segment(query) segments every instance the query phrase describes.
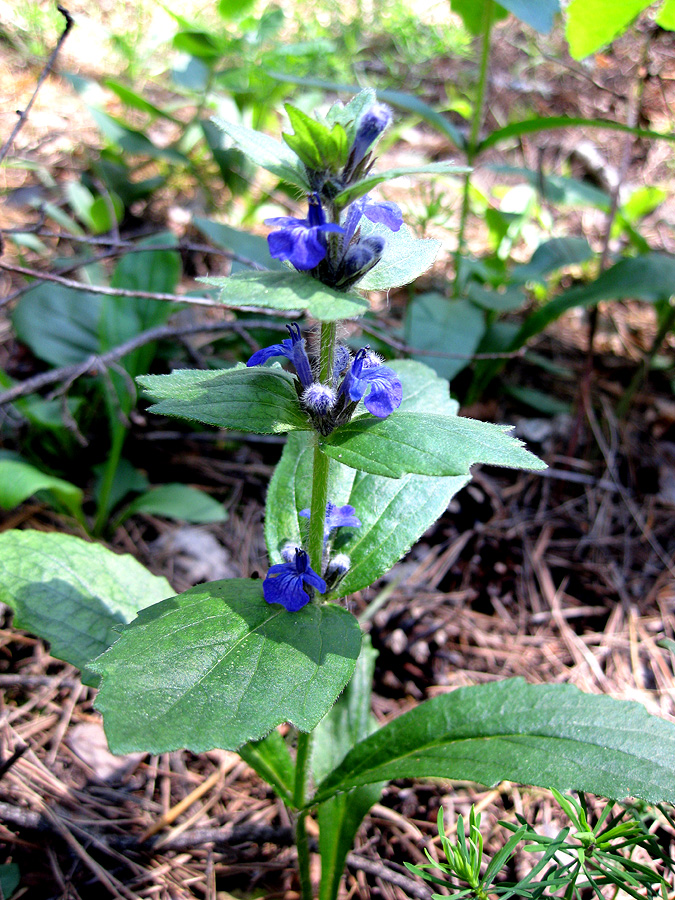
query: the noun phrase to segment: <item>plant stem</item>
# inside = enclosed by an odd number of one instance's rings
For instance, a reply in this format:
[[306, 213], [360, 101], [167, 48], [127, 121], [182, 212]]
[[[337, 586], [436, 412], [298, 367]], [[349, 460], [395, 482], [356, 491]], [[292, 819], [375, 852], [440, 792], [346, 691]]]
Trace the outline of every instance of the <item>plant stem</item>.
[[[301, 888], [302, 900], [312, 900], [313, 895], [311, 883], [309, 845], [306, 827], [306, 819], [308, 812], [299, 813], [296, 824], [296, 842], [298, 857], [298, 866]], [[295, 773], [294, 804], [297, 809], [305, 805], [305, 792], [311, 735], [299, 731], [298, 738]]]
[[119, 464], [126, 435], [126, 428], [122, 423], [115, 421], [112, 425], [112, 441], [109, 455], [106, 462], [100, 491], [98, 507], [93, 532], [93, 536], [100, 536], [106, 526], [110, 509], [110, 498], [116, 472]]
[[[466, 149], [466, 157], [468, 166], [473, 166], [477, 153], [485, 103], [494, 7], [494, 0], [485, 0], [483, 8], [481, 54], [479, 79], [475, 104], [473, 112], [471, 127]], [[453, 297], [458, 296], [460, 287], [460, 274], [461, 262], [465, 249], [465, 235], [470, 206], [471, 172], [467, 172], [464, 176], [463, 194], [455, 258], [455, 272], [453, 286]]]
[[[314, 447], [312, 481], [312, 490], [308, 547], [311, 565], [318, 574], [322, 574], [324, 542], [324, 525], [328, 495], [329, 469], [330, 459], [320, 450], [318, 434], [314, 434]], [[335, 323], [322, 324], [320, 351], [320, 380], [324, 383], [331, 383], [336, 331]]]
[[637, 370], [634, 374], [623, 396], [616, 409], [616, 417], [621, 420], [625, 418], [630, 407], [634, 394], [647, 375], [654, 359], [667, 335], [675, 326], [675, 305], [671, 304], [667, 314], [663, 318], [650, 349], [641, 362]]

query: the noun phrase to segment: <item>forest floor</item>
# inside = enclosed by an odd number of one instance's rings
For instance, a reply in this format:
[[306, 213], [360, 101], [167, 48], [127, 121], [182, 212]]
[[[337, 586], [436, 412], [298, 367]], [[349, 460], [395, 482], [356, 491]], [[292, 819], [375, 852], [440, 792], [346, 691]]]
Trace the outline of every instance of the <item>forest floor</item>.
[[[530, 682], [571, 683], [585, 691], [638, 701], [654, 714], [675, 720], [674, 654], [656, 642], [675, 637], [675, 398], [666, 374], [652, 371], [623, 421], [613, 412], [655, 331], [653, 309], [630, 300], [601, 307], [594, 357], [589, 367], [587, 316], [572, 312], [534, 341], [531, 350], [568, 371], [566, 377], [543, 374], [523, 357], [510, 362], [507, 377], [519, 385], [535, 387], [570, 405], [571, 413], [546, 419], [492, 390], [463, 414], [511, 424], [550, 468], [532, 475], [481, 468], [432, 529], [386, 579], [349, 599], [358, 614], [385, 588], [390, 596], [366, 626], [378, 656], [373, 712], [382, 723], [430, 697], [464, 686], [520, 675]], [[81, 686], [76, 670], [51, 658], [43, 641], [14, 629], [6, 609], [0, 635], [0, 765], [18, 753], [0, 779], [0, 860], [19, 863], [22, 879], [16, 898], [202, 898], [297, 896], [291, 824], [283, 805], [236, 754], [221, 751], [115, 758], [108, 753], [92, 689]], [[179, 433], [172, 422], [140, 415], [132, 422], [128, 452], [139, 467], [160, 460], [160, 479], [195, 484], [226, 500], [230, 518], [224, 525], [180, 526], [149, 516], [133, 517], [108, 542], [168, 578], [177, 592], [205, 579], [250, 575], [265, 565], [262, 531], [264, 491], [282, 447], [280, 441], [243, 440], [228, 456], [219, 435]], [[535, 56], [521, 29], [511, 23], [496, 30], [488, 109], [490, 126], [505, 122], [514, 106], [535, 109], [538, 114], [600, 116], [626, 121], [637, 70], [642, 67], [637, 119], [642, 126], [672, 132], [675, 97], [675, 57], [669, 35], [642, 32], [623, 39], [589, 66], [560, 59], [559, 49], [542, 41]], [[406, 872], [402, 862], [424, 863], [424, 848], [438, 858], [437, 811], [442, 805], [451, 824], [474, 803], [483, 811], [488, 856], [504, 842], [505, 829], [497, 823], [520, 814], [555, 834], [561, 823], [549, 792], [504, 782], [489, 791], [468, 783], [390, 783], [360, 830], [346, 876], [343, 897], [429, 897], [429, 889]], [[640, 228], [653, 248], [675, 253], [675, 215], [670, 146], [593, 130], [584, 135], [626, 184], [666, 186], [669, 196]], [[46, 82], [19, 142], [24, 152], [41, 156], [61, 178], [77, 168], [77, 143], [95, 145], [98, 135], [86, 121], [74, 132], [81, 102], [55, 77]], [[580, 132], [570, 130], [523, 138], [509, 162], [552, 170], [569, 158], [578, 176], [589, 174], [574, 154]], [[441, 58], [419, 76], [416, 92], [430, 103], [442, 103], [445, 82], [471, 82], [476, 70], [468, 59]], [[10, 48], [0, 49], [0, 93], [13, 98], [7, 110], [25, 103], [38, 69], [24, 64]], [[63, 520], [37, 501], [0, 515], [0, 529], [64, 530]], [[15, 340], [5, 309], [0, 312], [0, 367], [19, 378], [33, 373], [34, 363]], [[568, 212], [564, 233], [582, 233], [597, 248], [602, 240], [605, 216], [596, 211]], [[437, 136], [416, 126], [392, 152], [447, 153]], [[662, 816], [653, 825], [666, 855], [675, 855], [675, 831]], [[383, 324], [399, 325], [407, 295], [392, 295]], [[470, 231], [470, 247], [478, 254], [486, 243], [484, 230], [478, 222]], [[27, 176], [4, 169], [5, 187], [20, 188]], [[496, 176], [482, 166], [475, 178], [488, 191]], [[218, 264], [208, 256], [192, 260], [195, 271]], [[3, 136], [12, 128], [12, 115], [5, 110], [1, 124]], [[12, 206], [8, 224], [18, 225], [23, 211]], [[434, 285], [448, 274], [442, 267], [427, 278]], [[531, 863], [518, 857], [513, 865], [520, 876]], [[155, 224], [171, 210], [152, 209]], [[5, 445], [14, 449], [21, 438], [8, 436]], [[3, 276], [8, 291], [22, 284]]]

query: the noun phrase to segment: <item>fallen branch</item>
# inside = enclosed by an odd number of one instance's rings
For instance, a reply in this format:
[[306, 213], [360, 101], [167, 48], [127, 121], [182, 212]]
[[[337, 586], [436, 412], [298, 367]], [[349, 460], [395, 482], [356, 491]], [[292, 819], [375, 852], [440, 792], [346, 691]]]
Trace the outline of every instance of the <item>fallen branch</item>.
[[193, 324], [185, 326], [160, 326], [142, 333], [103, 354], [95, 354], [78, 363], [41, 373], [10, 388], [0, 394], [0, 407], [4, 406], [35, 392], [49, 385], [61, 382], [70, 383], [86, 374], [100, 374], [113, 363], [142, 346], [156, 341], [184, 337], [191, 334], [225, 331], [234, 331], [240, 334], [250, 327], [260, 327], [272, 330], [285, 330], [285, 327], [265, 320], [251, 320], [246, 322], [246, 326], [239, 321]]
[[36, 87], [32, 96], [24, 110], [19, 113], [19, 118], [8, 139], [0, 150], [0, 164], [4, 160], [12, 144], [26, 121], [33, 104], [42, 85], [50, 73], [63, 44], [73, 26], [74, 22], [69, 12], [59, 4], [56, 9], [65, 17], [66, 24], [62, 33], [57, 43], [39, 77]]

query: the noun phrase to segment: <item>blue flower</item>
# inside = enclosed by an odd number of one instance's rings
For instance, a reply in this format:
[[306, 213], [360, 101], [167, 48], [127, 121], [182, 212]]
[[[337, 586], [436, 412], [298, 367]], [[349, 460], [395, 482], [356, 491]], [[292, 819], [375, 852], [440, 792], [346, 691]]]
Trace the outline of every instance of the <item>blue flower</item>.
[[403, 216], [400, 209], [395, 203], [388, 201], [373, 201], [367, 194], [355, 200], [349, 207], [344, 222], [344, 235], [343, 242], [346, 246], [351, 240], [356, 231], [362, 217], [364, 216], [372, 222], [383, 224], [393, 232], [398, 232], [403, 222]]
[[381, 360], [367, 348], [359, 350], [340, 388], [340, 394], [347, 393], [353, 403], [363, 399], [367, 410], [376, 417], [384, 418], [400, 406], [402, 398], [402, 385], [396, 373], [388, 367], [381, 364]]
[[327, 223], [318, 195], [312, 193], [309, 198], [309, 210], [307, 219], [300, 219], [285, 216], [266, 219], [264, 224], [281, 229], [268, 235], [268, 242], [270, 253], [274, 258], [291, 262], [296, 269], [303, 271], [312, 269], [326, 257], [327, 249], [322, 236], [325, 232], [343, 233], [344, 229], [336, 224]]
[[288, 612], [296, 612], [306, 605], [311, 599], [311, 594], [305, 590], [304, 585], [306, 584], [324, 594], [327, 589], [325, 581], [310, 567], [308, 554], [300, 548], [295, 548], [295, 558], [291, 561], [271, 566], [266, 577], [263, 582], [263, 592], [265, 601], [270, 604], [281, 604]]
[[375, 103], [363, 114], [359, 120], [345, 171], [351, 175], [369, 151], [391, 122], [392, 116], [390, 109], [386, 105], [379, 103]]
[[[339, 527], [361, 527], [361, 522], [355, 514], [355, 508], [348, 504], [338, 507], [329, 501], [326, 507], [326, 512], [324, 530], [324, 540], [327, 540], [332, 530]], [[306, 518], [311, 518], [311, 510], [307, 508], [300, 511], [299, 515]]]
[[247, 368], [263, 364], [273, 357], [283, 356], [289, 359], [293, 364], [303, 387], [307, 388], [311, 386], [313, 382], [311, 367], [305, 347], [305, 339], [301, 337], [300, 327], [296, 323], [286, 326], [291, 336], [280, 343], [259, 350], [251, 356], [247, 362]]

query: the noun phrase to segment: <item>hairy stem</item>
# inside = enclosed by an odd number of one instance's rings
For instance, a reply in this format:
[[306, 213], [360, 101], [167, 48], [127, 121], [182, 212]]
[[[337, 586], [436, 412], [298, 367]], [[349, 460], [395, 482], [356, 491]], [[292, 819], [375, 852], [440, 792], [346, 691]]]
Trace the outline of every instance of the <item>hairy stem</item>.
[[[314, 447], [312, 481], [312, 491], [308, 548], [311, 566], [317, 573], [322, 574], [324, 542], [324, 525], [328, 495], [329, 469], [329, 459], [322, 451], [319, 445], [318, 434], [314, 434]], [[320, 361], [320, 379], [322, 383], [331, 383], [333, 362], [335, 349], [336, 323], [327, 323], [322, 325], [319, 357]]]
[[[298, 866], [301, 888], [302, 900], [312, 900], [313, 895], [311, 883], [309, 845], [306, 824], [307, 811], [299, 813], [296, 823], [296, 842], [298, 857]], [[311, 735], [299, 731], [298, 735], [295, 774], [294, 797], [294, 806], [299, 809], [304, 806]]]
[[[471, 127], [466, 149], [467, 164], [472, 167], [477, 153], [485, 103], [494, 7], [494, 0], [485, 0], [483, 9], [481, 50], [479, 79], [475, 104], [473, 112]], [[453, 286], [453, 296], [457, 297], [460, 287], [460, 278], [461, 260], [464, 254], [466, 243], [465, 235], [470, 206], [471, 171], [464, 174], [463, 194], [455, 257], [455, 272]]]

